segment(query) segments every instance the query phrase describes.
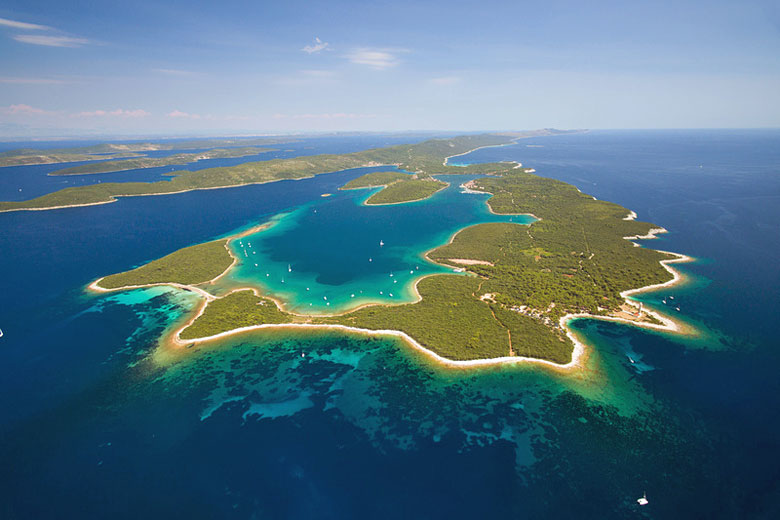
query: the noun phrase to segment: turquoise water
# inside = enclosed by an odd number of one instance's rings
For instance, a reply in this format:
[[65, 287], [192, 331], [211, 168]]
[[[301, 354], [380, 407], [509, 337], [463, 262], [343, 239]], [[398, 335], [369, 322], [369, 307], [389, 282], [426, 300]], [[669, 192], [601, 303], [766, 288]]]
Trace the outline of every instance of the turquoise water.
[[416, 301], [413, 283], [423, 275], [454, 271], [423, 258], [426, 252], [447, 242], [459, 230], [470, 225], [487, 222], [512, 222], [526, 225], [535, 219], [526, 215], [495, 215], [489, 211], [486, 201], [489, 195], [466, 193], [459, 186], [474, 176], [443, 176], [450, 185], [427, 200], [397, 205], [370, 206], [363, 203], [375, 190], [340, 190], [271, 220], [271, 228], [231, 241], [231, 247], [240, 263], [229, 276], [233, 285], [259, 287], [267, 294], [283, 301], [287, 309], [299, 313], [329, 313], [340, 312], [368, 303], [398, 303]]

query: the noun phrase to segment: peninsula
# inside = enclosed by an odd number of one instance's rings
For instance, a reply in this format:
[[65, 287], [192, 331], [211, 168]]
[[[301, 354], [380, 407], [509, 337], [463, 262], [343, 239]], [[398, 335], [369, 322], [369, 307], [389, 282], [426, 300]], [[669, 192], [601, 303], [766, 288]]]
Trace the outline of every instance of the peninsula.
[[[181, 250], [135, 270], [98, 280], [89, 287], [95, 290], [114, 290], [168, 282], [201, 293], [204, 302], [188, 322], [174, 333], [174, 343], [208, 341], [225, 335], [263, 327], [335, 327], [371, 333], [395, 334], [442, 362], [455, 365], [521, 361], [539, 362], [558, 367], [577, 366], [584, 350], [567, 326], [569, 318], [583, 316], [620, 320], [648, 327], [677, 330], [676, 322], [652, 311], [642, 310], [627, 297], [645, 288], [674, 283], [680, 278], [668, 264], [688, 260], [685, 256], [638, 247], [628, 239], [652, 237], [660, 228], [632, 218], [626, 208], [585, 195], [574, 186], [530, 173], [514, 163], [483, 164], [460, 167], [447, 166], [446, 157], [469, 146], [497, 144], [494, 136], [469, 136], [462, 138], [429, 141], [406, 148], [407, 157], [422, 157], [414, 171], [425, 179], [431, 174], [466, 173], [489, 175], [471, 180], [464, 189], [493, 194], [488, 201], [491, 211], [501, 214], [532, 214], [538, 219], [529, 225], [510, 223], [482, 223], [462, 229], [447, 243], [426, 253], [427, 259], [452, 268], [457, 274], [434, 274], [414, 280], [417, 302], [396, 304], [371, 304], [330, 315], [293, 313], [285, 309], [284, 302], [255, 288], [239, 286], [215, 291], [215, 280], [224, 276], [241, 259], [232, 255], [226, 243], [234, 237]], [[412, 182], [404, 172], [381, 172], [373, 177], [365, 176], [345, 185], [344, 189]], [[361, 161], [400, 155], [392, 147], [348, 159]], [[412, 163], [400, 163], [409, 172]]]

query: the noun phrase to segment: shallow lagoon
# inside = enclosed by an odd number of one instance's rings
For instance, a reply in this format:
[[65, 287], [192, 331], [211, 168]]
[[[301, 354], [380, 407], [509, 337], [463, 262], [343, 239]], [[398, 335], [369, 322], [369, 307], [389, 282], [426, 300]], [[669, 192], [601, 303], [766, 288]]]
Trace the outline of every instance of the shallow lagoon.
[[504, 216], [491, 213], [486, 203], [488, 194], [464, 193], [460, 185], [474, 176], [441, 176], [451, 185], [427, 200], [397, 205], [366, 206], [363, 202], [377, 190], [339, 190], [274, 219], [270, 228], [240, 239], [231, 240], [231, 247], [240, 264], [229, 275], [229, 285], [260, 287], [265, 293], [282, 300], [288, 310], [299, 313], [330, 313], [341, 312], [368, 303], [398, 303], [416, 301], [413, 283], [423, 275], [454, 271], [423, 258], [426, 252], [445, 243], [458, 231], [466, 226], [487, 222], [510, 222], [525, 224], [532, 222], [534, 217], [523, 215]]

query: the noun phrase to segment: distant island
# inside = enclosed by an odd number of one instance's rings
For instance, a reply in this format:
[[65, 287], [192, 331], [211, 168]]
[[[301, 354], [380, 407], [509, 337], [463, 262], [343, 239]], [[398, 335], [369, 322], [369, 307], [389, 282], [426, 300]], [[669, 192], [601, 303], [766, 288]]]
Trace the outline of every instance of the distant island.
[[[528, 225], [512, 223], [481, 223], [461, 230], [451, 241], [426, 253], [426, 258], [462, 273], [429, 275], [415, 280], [416, 303], [371, 304], [332, 315], [296, 314], [285, 309], [284, 303], [253, 288], [239, 286], [216, 295], [210, 289], [242, 260], [232, 254], [228, 244], [258, 229], [183, 249], [131, 271], [101, 278], [89, 285], [96, 292], [154, 285], [171, 285], [198, 293], [204, 301], [189, 321], [173, 334], [172, 342], [179, 345], [208, 341], [244, 331], [265, 327], [334, 327], [358, 332], [396, 335], [444, 364], [457, 365], [526, 361], [565, 369], [580, 366], [584, 349], [568, 327], [569, 319], [584, 316], [616, 320], [666, 330], [682, 330], [679, 324], [628, 299], [630, 295], [645, 289], [676, 283], [681, 277], [669, 264], [689, 260], [683, 255], [637, 247], [629, 239], [650, 238], [664, 229], [634, 219], [635, 215], [619, 205], [594, 199], [569, 184], [534, 175], [514, 162], [451, 166], [446, 159], [479, 147], [512, 143], [516, 137], [485, 134], [427, 141], [417, 144], [335, 156], [331, 155], [253, 163], [213, 171], [220, 180], [315, 174], [320, 171], [370, 164], [395, 164], [407, 172], [374, 172], [347, 183], [343, 189], [387, 186], [374, 197], [399, 184], [425, 182], [434, 187], [444, 182], [430, 176], [466, 173], [488, 175], [469, 182], [462, 189], [493, 194], [487, 204], [497, 214], [532, 214], [537, 220]], [[389, 203], [400, 203], [424, 195], [415, 188], [391, 194]]]
[[[186, 140], [158, 143], [149, 142], [107, 143], [77, 147], [42, 149], [26, 148], [0, 152], [0, 167], [91, 161], [104, 161], [125, 158], [145, 157], [145, 152], [175, 150], [203, 150], [219, 148], [249, 148], [289, 142], [294, 139], [262, 138], [252, 139], [218, 139]], [[101, 173], [120, 170], [113, 170], [95, 171], [86, 170], [82, 172], [76, 171], [65, 173]]]
[[184, 165], [207, 159], [232, 158], [242, 157], [274, 151], [274, 149], [266, 148], [241, 147], [230, 149], [215, 149], [197, 153], [181, 153], [159, 158], [142, 157], [122, 160], [106, 161], [95, 163], [90, 163], [57, 170], [48, 175], [76, 175], [105, 173], [177, 165]]

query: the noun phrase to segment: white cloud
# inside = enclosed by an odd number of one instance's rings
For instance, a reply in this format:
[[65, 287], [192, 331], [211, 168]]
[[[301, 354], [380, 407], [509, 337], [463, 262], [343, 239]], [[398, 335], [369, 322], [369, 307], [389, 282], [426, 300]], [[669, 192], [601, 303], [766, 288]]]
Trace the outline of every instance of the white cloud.
[[453, 85], [459, 83], [461, 80], [461, 78], [454, 76], [447, 76], [445, 77], [439, 77], [428, 80], [428, 82], [434, 85], [443, 86]]
[[0, 18], [0, 26], [4, 26], [9, 27], [16, 29], [27, 30], [50, 30], [51, 28], [47, 26], [17, 21], [8, 19]]
[[117, 109], [109, 111], [104, 110], [86, 111], [74, 114], [74, 117], [115, 117], [136, 118], [145, 117], [151, 114], [141, 109], [126, 110], [128, 109]]
[[[84, 38], [68, 36], [20, 34], [10, 36], [15, 40], [22, 43], [53, 47], [79, 47], [91, 42]], [[23, 22], [2, 18], [0, 18], [0, 26], [8, 27], [19, 30], [48, 31], [57, 31], [53, 27]]]
[[315, 37], [314, 44], [304, 46], [301, 50], [309, 54], [318, 53], [328, 48], [329, 47], [329, 43], [321, 41], [319, 37]]
[[398, 58], [388, 50], [361, 48], [348, 53], [346, 56], [350, 62], [361, 65], [365, 65], [378, 70], [386, 69], [397, 65], [399, 62]]
[[174, 118], [182, 118], [199, 119], [202, 117], [197, 114], [192, 114], [184, 112], [178, 110], [174, 110], [166, 115], [167, 117]]
[[17, 41], [30, 44], [37, 45], [55, 47], [79, 47], [90, 42], [88, 39], [63, 36], [30, 35], [14, 35], [12, 38]]
[[7, 107], [3, 107], [0, 111], [7, 114], [16, 115], [48, 115], [53, 113], [51, 112], [24, 104], [14, 104]]

